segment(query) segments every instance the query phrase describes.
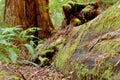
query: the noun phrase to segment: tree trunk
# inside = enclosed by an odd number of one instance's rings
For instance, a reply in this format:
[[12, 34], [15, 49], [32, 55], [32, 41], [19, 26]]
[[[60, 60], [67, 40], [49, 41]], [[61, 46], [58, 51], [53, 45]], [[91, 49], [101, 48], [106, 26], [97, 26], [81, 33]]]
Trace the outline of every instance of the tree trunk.
[[37, 36], [41, 39], [47, 38], [51, 36], [52, 32], [54, 29], [54, 28], [51, 22], [48, 9], [49, 9], [48, 7], [49, 1], [47, 0], [6, 0], [5, 3], [4, 19], [5, 23], [8, 25], [14, 26], [19, 25], [21, 25], [23, 29], [26, 29], [32, 27], [37, 27], [42, 28], [42, 30], [37, 32], [39, 33], [34, 35]]

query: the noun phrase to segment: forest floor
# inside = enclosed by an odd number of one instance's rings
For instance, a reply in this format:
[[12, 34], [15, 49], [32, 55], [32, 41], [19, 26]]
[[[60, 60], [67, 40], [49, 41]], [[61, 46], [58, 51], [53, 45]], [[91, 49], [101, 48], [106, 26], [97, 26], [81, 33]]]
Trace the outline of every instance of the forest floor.
[[2, 64], [4, 65], [0, 65], [0, 80], [70, 80], [70, 77], [66, 78], [65, 78], [63, 74], [59, 72], [56, 68], [52, 66], [42, 67], [36, 67], [25, 65], [17, 66], [19, 65], [14, 66], [10, 64]]
[[[6, 64], [0, 64], [0, 80], [74, 80], [73, 77], [74, 76], [70, 76], [72, 75], [66, 77], [59, 71], [53, 66], [39, 67], [35, 67], [28, 65], [18, 65], [8, 64], [4, 63]], [[78, 58], [79, 53], [77, 56]], [[76, 56], [75, 58], [77, 59]], [[81, 57], [80, 55], [79, 57]], [[93, 58], [92, 56], [91, 58]]]

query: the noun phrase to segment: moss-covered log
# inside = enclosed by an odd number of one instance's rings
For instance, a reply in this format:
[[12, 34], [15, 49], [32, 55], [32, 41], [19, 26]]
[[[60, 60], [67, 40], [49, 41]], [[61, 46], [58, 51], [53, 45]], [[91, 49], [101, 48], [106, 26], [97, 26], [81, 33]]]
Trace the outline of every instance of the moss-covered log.
[[[104, 12], [94, 19], [90, 21], [89, 22], [77, 27], [68, 28], [59, 32], [53, 37], [46, 42], [42, 48], [44, 49], [55, 42], [60, 41], [61, 41], [61, 44], [57, 45], [56, 45], [58, 52], [54, 61], [54, 65], [62, 72], [67, 75], [72, 75], [72, 79], [75, 80], [75, 79], [84, 80], [111, 80], [114, 78], [115, 80], [119, 80], [120, 71], [119, 66], [120, 68], [120, 52], [119, 48], [120, 44], [120, 25], [119, 27], [120, 21], [120, 10], [118, 7], [120, 3], [120, 0], [116, 3], [116, 4], [111, 7], [110, 7]], [[40, 48], [37, 52], [37, 53], [41, 52]]]

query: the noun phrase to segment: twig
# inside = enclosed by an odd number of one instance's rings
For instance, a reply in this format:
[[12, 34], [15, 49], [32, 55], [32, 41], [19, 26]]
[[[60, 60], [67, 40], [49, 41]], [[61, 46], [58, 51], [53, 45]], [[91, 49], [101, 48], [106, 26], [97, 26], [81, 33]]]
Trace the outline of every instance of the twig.
[[39, 65], [33, 62], [26, 60], [22, 60], [20, 61], [16, 61], [20, 64], [30, 64], [36, 67], [41, 67]]
[[27, 80], [22, 72], [18, 70], [18, 71], [24, 80]]
[[100, 36], [93, 44], [88, 50], [90, 53], [91, 51], [98, 42], [99, 44], [100, 38]]

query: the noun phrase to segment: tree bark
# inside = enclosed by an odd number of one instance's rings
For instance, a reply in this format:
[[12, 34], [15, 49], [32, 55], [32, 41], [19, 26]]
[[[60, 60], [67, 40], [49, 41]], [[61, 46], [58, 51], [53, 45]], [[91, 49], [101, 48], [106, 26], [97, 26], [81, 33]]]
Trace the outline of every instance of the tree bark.
[[49, 0], [6, 0], [5, 3], [4, 18], [5, 23], [8, 25], [12, 26], [21, 25], [23, 29], [26, 29], [32, 27], [37, 27], [42, 28], [42, 30], [37, 32], [39, 33], [34, 35], [39, 37], [38, 38], [42, 39], [47, 38], [51, 36], [52, 32], [54, 29], [53, 25], [50, 19], [49, 12], [48, 3], [49, 5]]

